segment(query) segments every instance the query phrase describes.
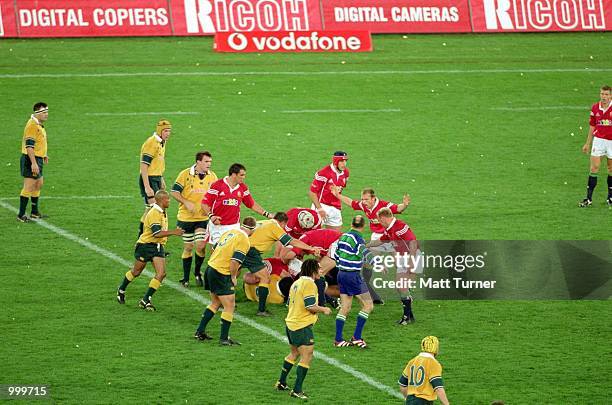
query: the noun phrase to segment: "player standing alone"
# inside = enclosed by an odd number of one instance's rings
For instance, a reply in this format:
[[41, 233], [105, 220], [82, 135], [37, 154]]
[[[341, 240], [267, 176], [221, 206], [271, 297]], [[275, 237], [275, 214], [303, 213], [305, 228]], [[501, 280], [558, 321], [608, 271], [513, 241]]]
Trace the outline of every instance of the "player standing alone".
[[606, 85], [601, 87], [600, 92], [600, 102], [593, 104], [590, 115], [590, 125], [587, 140], [582, 149], [583, 153], [588, 153], [589, 148], [591, 149], [590, 166], [590, 173], [588, 178], [586, 198], [579, 203], [579, 207], [587, 207], [592, 205], [592, 198], [593, 192], [597, 184], [597, 178], [600, 166], [602, 156], [607, 156], [607, 164], [608, 174], [607, 178], [608, 192], [606, 201], [608, 206], [612, 206], [612, 101], [612, 87]]
[[400, 389], [405, 398], [405, 405], [431, 405], [437, 398], [445, 405], [449, 404], [443, 384], [442, 375], [442, 367], [436, 358], [439, 352], [439, 341], [437, 337], [433, 336], [427, 336], [421, 342], [421, 353], [409, 361], [402, 373], [398, 382], [401, 387]]

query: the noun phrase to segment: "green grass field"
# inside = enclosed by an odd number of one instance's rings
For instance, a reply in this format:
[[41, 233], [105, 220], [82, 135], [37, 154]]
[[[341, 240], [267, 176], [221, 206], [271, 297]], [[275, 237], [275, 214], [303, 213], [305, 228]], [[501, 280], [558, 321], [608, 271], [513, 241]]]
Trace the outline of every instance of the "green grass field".
[[[213, 169], [222, 177], [231, 163], [241, 161], [248, 169], [247, 181], [256, 200], [270, 211], [308, 205], [307, 190], [314, 172], [327, 163], [333, 150], [349, 151], [351, 178], [345, 194], [356, 198], [361, 188], [371, 186], [385, 199], [398, 200], [407, 191], [414, 202], [403, 216], [420, 239], [610, 240], [611, 210], [605, 206], [605, 164], [591, 209], [577, 209], [586, 187], [589, 157], [579, 152], [587, 135], [589, 107], [598, 99], [599, 86], [610, 83], [608, 33], [574, 34], [375, 36], [375, 52], [363, 54], [214, 54], [211, 38], [0, 40], [0, 82], [3, 122], [0, 143], [0, 217], [5, 228], [1, 246], [0, 384], [48, 384], [54, 401], [64, 403], [288, 403], [287, 395], [272, 390], [288, 347], [268, 333], [283, 334], [284, 307], [273, 308], [273, 319], [255, 319], [256, 303], [240, 302], [232, 334], [244, 345], [226, 349], [191, 339], [207, 296], [199, 287], [184, 291], [169, 282], [155, 295], [157, 313], [145, 313], [135, 307], [148, 282], [141, 278], [128, 289], [128, 306], [116, 305], [114, 294], [132, 254], [142, 207], [137, 184], [139, 149], [161, 115], [173, 121], [173, 133], [167, 148], [166, 181], [171, 184], [180, 170], [191, 165], [196, 150], [209, 149], [214, 155]], [[396, 381], [405, 363], [418, 352], [421, 337], [434, 333], [441, 341], [445, 386], [453, 404], [486, 404], [501, 398], [508, 404], [605, 404], [612, 370], [609, 365], [612, 311], [609, 301], [423, 301], [414, 304], [418, 323], [405, 328], [394, 326], [401, 309], [394, 301], [376, 308], [364, 330], [370, 350], [333, 350], [333, 317], [322, 317], [315, 328], [318, 351], [382, 384], [376, 387], [321, 359], [315, 359], [304, 387], [314, 403], [400, 403]], [[21, 183], [18, 165], [22, 132], [34, 101], [49, 103], [49, 157], [40, 209], [49, 216], [43, 227], [14, 220]], [[180, 279], [180, 239], [169, 241], [168, 281]], [[173, 226], [177, 206], [173, 202], [169, 217]], [[354, 328], [355, 314], [347, 321], [347, 330]], [[333, 110], [372, 110], [354, 114]], [[212, 322], [212, 334], [218, 334], [218, 322]], [[269, 329], [252, 328], [253, 321]], [[345, 223], [353, 213], [344, 210]]]

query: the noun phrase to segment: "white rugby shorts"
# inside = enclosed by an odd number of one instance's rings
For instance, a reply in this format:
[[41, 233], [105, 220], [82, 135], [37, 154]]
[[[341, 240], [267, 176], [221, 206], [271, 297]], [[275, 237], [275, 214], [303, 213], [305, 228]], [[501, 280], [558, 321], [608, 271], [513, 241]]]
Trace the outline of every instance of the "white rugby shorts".
[[[342, 218], [341, 211], [337, 208], [329, 205], [321, 204], [322, 209], [324, 210], [327, 215], [325, 219], [322, 223], [324, 225], [336, 227], [342, 226], [343, 222], [342, 223]], [[312, 209], [316, 210], [314, 203], [311, 207]]]
[[234, 229], [240, 229], [240, 223], [231, 224], [227, 225], [215, 225], [209, 220], [208, 227], [209, 239], [208, 243], [212, 245], [216, 244], [219, 240], [222, 234], [229, 230]]
[[607, 158], [612, 159], [612, 140], [602, 138], [594, 137], [592, 144], [591, 156], [598, 157], [607, 156]]

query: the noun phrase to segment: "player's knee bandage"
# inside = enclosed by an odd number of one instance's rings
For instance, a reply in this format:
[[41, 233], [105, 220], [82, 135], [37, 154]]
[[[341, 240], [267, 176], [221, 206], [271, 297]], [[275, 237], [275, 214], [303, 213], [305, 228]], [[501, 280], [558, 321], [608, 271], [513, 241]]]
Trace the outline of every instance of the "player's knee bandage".
[[182, 254], [181, 258], [184, 259], [191, 258], [193, 256], [192, 251], [183, 251]]
[[28, 198], [32, 196], [32, 192], [28, 191], [24, 189], [22, 189], [20, 195], [21, 196], [26, 197]]
[[158, 280], [154, 278], [150, 281], [149, 286], [150, 287], [156, 290], [160, 288], [161, 284], [162, 283]]
[[131, 271], [128, 271], [125, 275], [126, 279], [131, 282], [132, 281], [133, 281], [136, 276], [133, 275]]

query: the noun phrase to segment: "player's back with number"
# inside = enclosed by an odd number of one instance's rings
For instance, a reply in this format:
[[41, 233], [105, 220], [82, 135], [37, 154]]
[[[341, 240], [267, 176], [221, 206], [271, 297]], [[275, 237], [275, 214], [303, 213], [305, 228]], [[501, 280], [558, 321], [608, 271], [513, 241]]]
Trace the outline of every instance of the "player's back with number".
[[408, 392], [408, 396], [413, 395], [431, 402], [437, 398], [435, 391], [436, 388], [443, 385], [441, 376], [442, 368], [439, 362], [430, 353], [422, 353], [409, 361], [402, 374], [402, 378], [407, 378], [403, 382], [407, 384]]

